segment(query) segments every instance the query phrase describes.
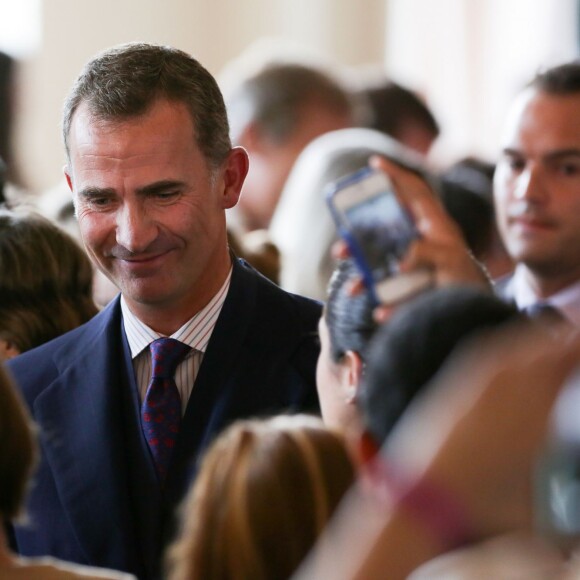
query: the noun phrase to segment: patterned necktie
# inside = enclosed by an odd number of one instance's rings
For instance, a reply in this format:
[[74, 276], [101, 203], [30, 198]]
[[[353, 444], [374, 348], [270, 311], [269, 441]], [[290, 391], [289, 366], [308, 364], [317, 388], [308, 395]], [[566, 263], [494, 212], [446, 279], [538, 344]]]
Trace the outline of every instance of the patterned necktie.
[[152, 360], [152, 375], [141, 410], [143, 432], [154, 460], [160, 481], [164, 482], [173, 450], [179, 430], [181, 419], [181, 399], [174, 378], [176, 368], [190, 350], [190, 347], [174, 339], [168, 338], [161, 338], [149, 344]]

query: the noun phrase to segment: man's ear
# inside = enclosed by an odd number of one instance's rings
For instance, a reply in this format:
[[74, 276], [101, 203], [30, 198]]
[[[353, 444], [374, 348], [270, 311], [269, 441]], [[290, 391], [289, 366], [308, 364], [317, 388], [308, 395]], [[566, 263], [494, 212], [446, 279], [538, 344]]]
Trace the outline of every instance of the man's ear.
[[363, 369], [363, 363], [359, 354], [352, 350], [350, 350], [345, 353], [343, 360], [343, 374], [344, 372], [343, 383], [347, 391], [347, 401], [349, 404], [353, 404], [361, 382]]
[[69, 166], [65, 165], [64, 167], [63, 165], [63, 172], [65, 176], [66, 181], [70, 190], [73, 192], [73, 184]]
[[223, 181], [222, 204], [224, 209], [228, 209], [233, 207], [237, 204], [243, 184], [249, 168], [249, 161], [247, 152], [241, 147], [234, 147], [230, 152], [222, 168]]

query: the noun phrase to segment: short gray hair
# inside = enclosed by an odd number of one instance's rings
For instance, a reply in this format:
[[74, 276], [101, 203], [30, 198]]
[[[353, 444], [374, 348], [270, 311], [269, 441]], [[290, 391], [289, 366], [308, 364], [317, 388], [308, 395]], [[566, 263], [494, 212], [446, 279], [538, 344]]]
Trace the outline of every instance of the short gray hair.
[[269, 138], [281, 144], [295, 131], [301, 109], [305, 104], [314, 102], [324, 109], [346, 117], [354, 115], [354, 103], [350, 94], [335, 78], [321, 70], [310, 66], [297, 63], [273, 62], [257, 72], [241, 80], [225, 92], [233, 139], [236, 141], [248, 122], [255, 122]]
[[159, 99], [165, 99], [186, 105], [192, 117], [197, 142], [203, 154], [212, 165], [217, 166], [223, 162], [231, 149], [228, 120], [222, 95], [215, 79], [199, 62], [185, 52], [171, 47], [144, 43], [129, 43], [109, 49], [99, 54], [85, 65], [65, 102], [63, 116], [63, 136], [67, 157], [71, 158], [68, 139], [73, 116], [81, 103], [87, 103], [91, 116], [104, 121], [121, 121], [142, 115]]

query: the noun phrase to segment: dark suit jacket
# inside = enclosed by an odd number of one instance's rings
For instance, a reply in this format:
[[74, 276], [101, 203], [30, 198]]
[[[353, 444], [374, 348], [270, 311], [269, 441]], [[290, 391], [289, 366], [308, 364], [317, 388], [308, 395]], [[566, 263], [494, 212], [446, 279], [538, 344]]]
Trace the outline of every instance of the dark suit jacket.
[[222, 428], [237, 418], [268, 415], [285, 411], [318, 411], [314, 372], [318, 353], [316, 326], [321, 311], [318, 303], [283, 292], [240, 261], [236, 261], [228, 294], [206, 352], [183, 421], [165, 486], [161, 492], [140, 426], [139, 401], [126, 338], [123, 332], [119, 298], [85, 325], [12, 360], [8, 367], [21, 389], [41, 432], [42, 458], [27, 505], [30, 524], [14, 528], [15, 548], [23, 555], [51, 555], [79, 563], [130, 571], [142, 579], [158, 578], [162, 550], [174, 531], [174, 512], [193, 478], [198, 456]]

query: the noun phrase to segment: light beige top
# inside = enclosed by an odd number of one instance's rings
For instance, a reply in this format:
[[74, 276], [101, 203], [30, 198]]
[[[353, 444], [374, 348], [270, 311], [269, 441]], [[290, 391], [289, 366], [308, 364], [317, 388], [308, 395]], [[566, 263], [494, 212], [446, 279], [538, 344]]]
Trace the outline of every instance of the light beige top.
[[409, 576], [408, 580], [544, 580], [562, 579], [567, 568], [567, 562], [556, 547], [537, 537], [522, 533], [514, 533], [497, 537], [478, 544], [444, 554], [424, 564]]
[[133, 575], [100, 568], [89, 567], [68, 563], [48, 557], [38, 558], [28, 558], [16, 557], [11, 565], [0, 565], [0, 579], [5, 580], [119, 580], [136, 580]]

